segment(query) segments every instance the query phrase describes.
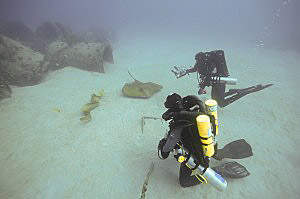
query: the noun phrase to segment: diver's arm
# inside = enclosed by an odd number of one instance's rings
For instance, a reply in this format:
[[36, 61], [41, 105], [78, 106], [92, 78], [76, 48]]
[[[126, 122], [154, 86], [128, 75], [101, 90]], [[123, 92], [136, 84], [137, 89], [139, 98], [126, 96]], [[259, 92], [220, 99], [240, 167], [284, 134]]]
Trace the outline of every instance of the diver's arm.
[[186, 74], [193, 73], [193, 72], [197, 72], [197, 67], [192, 67], [194, 68], [190, 68], [186, 70]]
[[178, 120], [186, 120], [193, 121], [197, 116], [201, 114], [200, 112], [192, 111], [180, 111], [175, 113], [175, 118]]
[[168, 109], [164, 114], [163, 112], [162, 118], [166, 121], [170, 120], [170, 118], [171, 120], [174, 115], [174, 112], [176, 112], [172, 109]]
[[210, 86], [211, 86], [210, 77], [208, 76], [200, 75], [199, 84], [198, 83], [199, 88], [198, 93], [199, 95], [203, 94], [207, 94], [206, 93], [205, 87]]
[[162, 116], [162, 118], [166, 121], [172, 119], [179, 121], [179, 120], [186, 121], [193, 121], [197, 116], [201, 114], [201, 112], [195, 111], [180, 111], [172, 109], [168, 109]]
[[175, 75], [178, 79], [179, 78], [186, 75], [187, 74], [192, 73], [197, 71], [197, 68], [195, 67], [187, 69], [179, 68], [181, 67], [174, 66], [174, 69], [171, 70]]

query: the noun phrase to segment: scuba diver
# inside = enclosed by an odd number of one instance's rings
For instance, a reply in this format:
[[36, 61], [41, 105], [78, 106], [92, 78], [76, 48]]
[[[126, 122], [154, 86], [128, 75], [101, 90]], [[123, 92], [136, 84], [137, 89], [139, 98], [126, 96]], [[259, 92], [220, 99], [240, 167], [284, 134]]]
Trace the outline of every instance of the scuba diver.
[[227, 178], [241, 178], [250, 175], [246, 168], [240, 164], [234, 161], [227, 162], [223, 162], [219, 165], [215, 167], [210, 168], [210, 159], [213, 158], [219, 161], [223, 160], [225, 158], [236, 159], [240, 159], [252, 156], [253, 155], [251, 146], [243, 139], [241, 139], [231, 142], [221, 149], [218, 149], [217, 143], [215, 137], [219, 134], [217, 110], [217, 101], [210, 99], [203, 102], [196, 96], [190, 95], [182, 98], [178, 93], [174, 93], [168, 96], [164, 104], [168, 110], [161, 116], [165, 121], [169, 121], [169, 130], [165, 137], [161, 139], [158, 145], [158, 156], [162, 159], [166, 159], [170, 154], [172, 152], [176, 160], [180, 163], [179, 182], [182, 187], [188, 187], [203, 183], [210, 183], [219, 190], [222, 191], [226, 189], [227, 183], [223, 177]]
[[224, 107], [230, 104], [244, 96], [248, 94], [262, 90], [274, 84], [261, 85], [261, 84], [242, 89], [230, 89], [226, 93], [225, 90], [226, 84], [236, 85], [237, 80], [233, 78], [229, 78], [229, 74], [226, 63], [224, 52], [223, 50], [216, 50], [208, 52], [200, 52], [195, 55], [196, 62], [193, 68], [185, 69], [180, 68], [176, 66], [171, 70], [175, 75], [178, 78], [190, 73], [197, 72], [197, 76], [199, 88], [198, 95], [206, 94], [205, 87], [212, 86], [211, 97], [217, 101], [220, 107]]

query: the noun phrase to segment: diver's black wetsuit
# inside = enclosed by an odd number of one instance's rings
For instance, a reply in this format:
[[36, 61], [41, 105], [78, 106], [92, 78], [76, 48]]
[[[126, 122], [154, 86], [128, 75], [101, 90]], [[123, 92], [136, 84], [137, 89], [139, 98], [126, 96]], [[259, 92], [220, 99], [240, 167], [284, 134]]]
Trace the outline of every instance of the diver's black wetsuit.
[[[204, 169], [201, 173], [205, 173], [210, 166], [210, 157], [207, 156], [203, 150], [203, 143], [201, 142], [204, 138], [199, 135], [196, 118], [200, 115], [206, 115], [210, 117], [210, 121], [212, 125], [212, 134], [216, 137], [216, 132], [215, 117], [211, 115], [207, 114], [205, 105], [197, 96], [191, 95], [182, 98], [182, 97], [176, 93], [168, 96], [164, 104], [168, 110], [161, 116], [165, 121], [169, 121], [169, 126], [170, 128], [166, 136], [159, 141], [158, 148], [158, 155], [160, 159], [167, 159], [169, 155], [172, 151], [175, 158], [180, 162], [179, 183], [182, 187], [190, 187], [205, 182], [206, 178], [201, 175], [196, 175], [192, 172], [201, 165]], [[221, 149], [219, 150], [215, 139], [214, 142], [214, 151], [213, 158], [220, 161], [225, 158], [240, 159], [252, 156], [253, 155], [251, 147], [243, 138], [232, 142], [226, 145]], [[216, 173], [232, 178], [241, 178], [250, 175], [246, 168], [236, 162], [225, 162], [225, 163], [211, 168], [216, 171]], [[188, 162], [192, 156], [195, 166], [191, 166]], [[180, 156], [185, 156], [183, 162], [179, 160]], [[177, 149], [181, 149], [179, 148], [186, 150], [178, 153]]]
[[[168, 138], [171, 137], [170, 139], [176, 140], [177, 135], [175, 135], [179, 133], [179, 138], [180, 142], [189, 152], [194, 158], [195, 164], [203, 166], [205, 168], [209, 168], [209, 157], [205, 156], [202, 148], [202, 144], [198, 132], [196, 120], [196, 117], [201, 114], [204, 114], [204, 109], [203, 104], [201, 100], [195, 96], [191, 95], [181, 98], [178, 94], [174, 93], [174, 94], [168, 96], [164, 106], [169, 109], [161, 116], [165, 121], [171, 120], [169, 124], [170, 129], [168, 133]], [[185, 163], [181, 163], [179, 175], [179, 182], [182, 187], [187, 187], [195, 185], [201, 183], [195, 176], [191, 176], [192, 170], [185, 165]], [[199, 107], [194, 110], [190, 109], [196, 105]], [[163, 145], [167, 145], [173, 142], [168, 142]], [[165, 158], [169, 155], [165, 154]], [[176, 133], [176, 129], [178, 130]]]
[[200, 52], [196, 54], [195, 58], [196, 62], [193, 68], [188, 69], [185, 71], [178, 74], [177, 71], [172, 71], [179, 77], [180, 77], [190, 73], [196, 72], [201, 77], [198, 78], [199, 84], [199, 89], [198, 94], [204, 94], [206, 93], [204, 89], [207, 86], [212, 86], [211, 97], [217, 101], [220, 107], [224, 107], [232, 103], [237, 100], [246, 95], [263, 89], [272, 85], [273, 84], [268, 84], [264, 86], [260, 84], [258, 85], [242, 89], [231, 89], [227, 92], [225, 92], [226, 88], [226, 84], [224, 83], [216, 82], [212, 81], [212, 77], [228, 77], [229, 73], [227, 67], [224, 52], [223, 50], [214, 50], [216, 51], [204, 52]]

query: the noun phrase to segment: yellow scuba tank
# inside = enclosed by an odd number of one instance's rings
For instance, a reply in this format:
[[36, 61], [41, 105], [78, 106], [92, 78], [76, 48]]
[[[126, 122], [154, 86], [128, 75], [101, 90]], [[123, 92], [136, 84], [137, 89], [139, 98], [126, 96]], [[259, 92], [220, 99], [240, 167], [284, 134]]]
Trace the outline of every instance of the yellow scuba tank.
[[205, 115], [200, 115], [196, 117], [196, 120], [201, 143], [202, 143], [202, 147], [204, 155], [208, 157], [212, 157], [213, 156], [215, 152], [214, 143], [214, 136], [211, 129], [211, 124], [209, 116]]
[[210, 115], [214, 116], [215, 120], [215, 132], [217, 136], [219, 132], [218, 129], [218, 120], [217, 107], [218, 105], [216, 101], [212, 99], [207, 100], [205, 102], [205, 106], [206, 112], [209, 116]]

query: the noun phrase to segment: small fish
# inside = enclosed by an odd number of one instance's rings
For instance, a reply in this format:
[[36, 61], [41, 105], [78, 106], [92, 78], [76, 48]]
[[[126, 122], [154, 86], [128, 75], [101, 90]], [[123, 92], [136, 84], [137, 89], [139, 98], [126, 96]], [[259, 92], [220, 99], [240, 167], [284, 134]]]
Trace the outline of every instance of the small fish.
[[54, 113], [55, 112], [60, 113], [63, 111], [61, 109], [57, 108], [53, 108]]

